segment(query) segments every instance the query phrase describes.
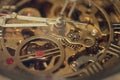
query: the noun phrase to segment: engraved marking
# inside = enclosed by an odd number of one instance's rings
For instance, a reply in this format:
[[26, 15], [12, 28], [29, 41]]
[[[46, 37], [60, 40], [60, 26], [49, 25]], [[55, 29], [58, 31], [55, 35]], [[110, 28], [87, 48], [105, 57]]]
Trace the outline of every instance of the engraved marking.
[[119, 57], [120, 53], [120, 46], [119, 46], [115, 44], [111, 43], [107, 51], [107, 53], [112, 54], [118, 57]]
[[113, 25], [114, 33], [116, 34], [120, 34], [120, 23], [114, 23], [116, 24], [111, 24]]
[[103, 67], [97, 62], [87, 68], [88, 71], [91, 75], [99, 72], [103, 70]]

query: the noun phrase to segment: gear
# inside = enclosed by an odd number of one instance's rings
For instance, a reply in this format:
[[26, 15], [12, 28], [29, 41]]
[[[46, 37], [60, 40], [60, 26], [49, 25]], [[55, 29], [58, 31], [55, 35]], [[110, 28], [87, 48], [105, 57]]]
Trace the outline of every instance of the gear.
[[80, 33], [77, 31], [69, 30], [71, 31], [67, 34], [68, 38], [70, 38], [71, 41], [75, 42], [80, 40]]
[[[56, 40], [55, 41], [53, 37], [49, 36], [50, 37], [46, 36], [42, 37], [43, 36], [34, 36], [29, 38], [28, 38], [20, 44], [17, 50], [16, 51], [17, 54], [14, 56], [17, 58], [17, 62], [20, 68], [23, 68], [27, 70], [25, 71], [28, 71], [32, 69], [30, 68], [34, 68], [35, 74], [39, 74], [37, 73], [38, 71], [36, 70], [39, 70], [39, 73], [45, 74], [49, 72], [49, 73], [52, 72], [56, 71], [62, 64], [64, 60], [65, 55], [64, 52], [64, 51], [61, 45]], [[58, 59], [57, 63], [55, 63], [56, 59]], [[32, 74], [32, 71], [31, 72]]]
[[76, 50], [81, 48], [82, 46], [83, 45], [72, 43], [71, 41], [71, 43], [66, 40], [67, 39], [62, 39], [61, 41], [64, 45], [74, 49]]
[[96, 41], [94, 45], [90, 47], [89, 46], [86, 50], [88, 54], [92, 53], [93, 54], [97, 54], [99, 49], [100, 49], [99, 45], [100, 44]]

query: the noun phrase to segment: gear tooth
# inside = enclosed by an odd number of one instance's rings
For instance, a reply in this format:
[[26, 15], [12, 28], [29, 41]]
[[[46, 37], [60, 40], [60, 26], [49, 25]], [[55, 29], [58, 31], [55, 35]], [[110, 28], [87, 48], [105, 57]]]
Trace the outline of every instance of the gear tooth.
[[79, 47], [81, 45], [77, 44], [72, 44], [70, 43], [65, 39], [61, 41], [65, 44], [65, 45], [74, 49]]

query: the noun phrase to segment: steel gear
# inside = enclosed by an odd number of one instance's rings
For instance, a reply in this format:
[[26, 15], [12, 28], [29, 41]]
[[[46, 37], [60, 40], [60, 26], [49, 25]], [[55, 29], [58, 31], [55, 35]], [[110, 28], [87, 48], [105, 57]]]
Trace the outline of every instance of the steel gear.
[[[25, 70], [28, 71], [32, 68], [30, 67], [33, 67], [35, 71], [35, 75], [36, 74], [38, 69], [40, 71], [39, 73], [45, 74], [49, 72], [53, 72], [57, 70], [62, 64], [64, 60], [65, 55], [64, 52], [63, 48], [62, 47], [59, 43], [60, 42], [55, 41], [53, 38], [53, 37], [48, 36], [50, 37], [44, 36], [45, 37], [39, 36], [35, 36], [30, 38], [29, 38], [24, 41], [22, 42], [24, 43], [21, 43], [16, 51], [17, 54], [14, 56], [16, 57], [18, 62], [17, 62], [20, 68], [24, 68], [24, 70], [27, 66], [28, 69]], [[58, 59], [57, 63], [55, 63], [55, 60]], [[53, 68], [52, 66], [53, 64]]]

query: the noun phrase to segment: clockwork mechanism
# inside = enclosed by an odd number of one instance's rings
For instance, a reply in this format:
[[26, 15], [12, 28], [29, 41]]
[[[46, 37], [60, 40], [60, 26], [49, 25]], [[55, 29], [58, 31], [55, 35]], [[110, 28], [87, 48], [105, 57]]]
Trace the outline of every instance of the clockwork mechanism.
[[91, 78], [92, 80], [103, 80], [101, 79], [93, 79], [97, 76], [99, 76], [103, 73], [110, 70], [115, 67], [115, 65], [119, 64], [120, 58], [120, 4], [120, 0], [107, 0], [109, 1], [101, 0], [60, 0], [62, 1], [56, 0], [20, 0], [22, 1], [17, 0], [13, 1], [14, 0], [7, 0], [7, 3], [0, 1], [0, 31], [0, 69], [2, 74], [12, 79], [25, 80], [27, 79], [32, 80], [39, 80], [37, 79], [46, 80], [59, 80], [57, 79], [64, 80], [84, 80], [87, 78]]
[[62, 62], [63, 64], [64, 58], [65, 56], [63, 47], [55, 40], [53, 38], [55, 37], [48, 37], [34, 36], [36, 37], [32, 37], [27, 39], [21, 43], [16, 52], [16, 57], [18, 60], [17, 64], [18, 62], [18, 64], [21, 63], [19, 66], [22, 68], [26, 68], [25, 67], [29, 69], [27, 70], [32, 70], [37, 71], [34, 73], [37, 73], [38, 69], [39, 70], [41, 74], [48, 73], [48, 72], [52, 72], [56, 71], [59, 67], [61, 67]]

